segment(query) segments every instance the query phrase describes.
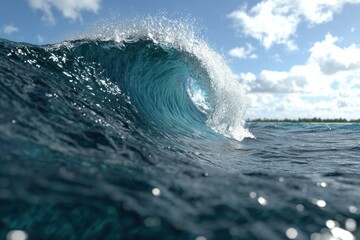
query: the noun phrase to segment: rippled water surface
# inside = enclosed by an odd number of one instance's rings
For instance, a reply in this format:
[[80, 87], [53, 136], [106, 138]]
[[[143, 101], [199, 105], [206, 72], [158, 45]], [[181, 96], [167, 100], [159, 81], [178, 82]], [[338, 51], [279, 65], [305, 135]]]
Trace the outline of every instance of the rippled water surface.
[[200, 239], [360, 239], [360, 124], [320, 124], [250, 123], [244, 126], [242, 119], [244, 115], [243, 96], [220, 57], [200, 41], [177, 38], [172, 43], [160, 44], [147, 33], [131, 41], [97, 40], [83, 39], [43, 47], [0, 40], [0, 239]]
[[2, 141], [0, 201], [1, 236], [13, 229], [21, 229], [27, 232], [31, 239], [68, 239], [91, 238], [116, 239], [159, 238], [194, 239], [201, 236], [211, 239], [283, 239], [297, 235], [297, 239], [327, 239], [331, 236], [344, 236], [338, 239], [353, 239], [360, 234], [356, 226], [360, 220], [360, 166], [359, 161], [360, 125], [260, 124], [251, 124], [250, 127], [257, 139], [245, 139], [242, 143], [227, 140], [211, 146], [211, 153], [200, 148], [195, 152], [183, 152], [170, 147], [163, 149], [122, 149], [122, 145], [113, 149], [109, 146], [101, 145], [95, 138], [92, 142], [96, 147], [89, 152], [77, 155], [51, 150], [43, 146], [15, 142], [6, 144]]

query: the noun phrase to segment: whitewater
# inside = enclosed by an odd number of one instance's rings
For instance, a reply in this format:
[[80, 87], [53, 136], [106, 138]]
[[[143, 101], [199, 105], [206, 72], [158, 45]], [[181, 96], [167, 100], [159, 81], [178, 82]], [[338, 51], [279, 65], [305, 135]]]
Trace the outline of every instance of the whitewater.
[[41, 46], [0, 39], [0, 239], [11, 239], [15, 233], [25, 234], [30, 239], [301, 239], [359, 239], [360, 201], [359, 124], [325, 124], [245, 123], [248, 102], [244, 89], [224, 58], [212, 48], [199, 34], [194, 22], [184, 19], [174, 19], [158, 16], [117, 22], [107, 21], [83, 33], [76, 34], [63, 42]]

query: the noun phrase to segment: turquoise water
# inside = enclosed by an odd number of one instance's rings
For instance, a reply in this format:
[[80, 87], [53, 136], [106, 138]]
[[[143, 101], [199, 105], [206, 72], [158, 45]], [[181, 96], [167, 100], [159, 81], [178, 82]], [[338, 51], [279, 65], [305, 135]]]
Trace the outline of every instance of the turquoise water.
[[89, 39], [69, 41], [54, 45], [40, 46], [0, 40], [0, 239], [15, 239], [16, 233], [31, 239], [298, 239], [359, 239], [360, 207], [360, 124], [269, 124], [251, 123], [244, 126], [244, 96], [224, 67], [215, 68], [225, 63], [203, 42], [190, 41], [193, 45], [178, 45], [182, 40], [160, 42], [158, 38], [143, 33], [127, 40]]

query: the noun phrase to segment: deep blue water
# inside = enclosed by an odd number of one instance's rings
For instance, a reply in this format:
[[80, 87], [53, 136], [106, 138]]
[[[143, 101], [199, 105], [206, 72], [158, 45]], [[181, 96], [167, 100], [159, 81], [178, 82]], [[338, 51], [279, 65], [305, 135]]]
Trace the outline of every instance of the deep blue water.
[[[359, 239], [360, 209], [360, 124], [269, 124], [254, 123], [241, 126], [242, 106], [234, 109], [231, 96], [234, 92], [230, 81], [228, 89], [214, 80], [215, 75], [206, 63], [193, 52], [171, 46], [159, 44], [150, 38], [140, 38], [135, 41], [91, 40], [70, 41], [55, 45], [39, 46], [0, 40], [0, 239], [15, 239], [13, 230], [20, 230], [31, 239], [293, 239]], [[252, 139], [246, 128], [256, 137]]]

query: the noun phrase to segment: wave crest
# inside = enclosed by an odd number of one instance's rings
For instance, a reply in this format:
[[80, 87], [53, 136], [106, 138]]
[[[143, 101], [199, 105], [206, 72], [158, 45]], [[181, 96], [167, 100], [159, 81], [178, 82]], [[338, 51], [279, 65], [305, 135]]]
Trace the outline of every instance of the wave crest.
[[[198, 29], [192, 20], [187, 19], [173, 20], [163, 16], [155, 16], [157, 17], [137, 18], [116, 23], [118, 21], [110, 20], [98, 25], [88, 32], [77, 36], [81, 38], [111, 40], [116, 41], [121, 47], [126, 43], [135, 42], [141, 39], [147, 39], [160, 46], [166, 49], [176, 49], [177, 51], [186, 52], [197, 59], [207, 75], [212, 94], [211, 102], [206, 104], [212, 104], [208, 113], [206, 122], [208, 126], [217, 132], [228, 137], [240, 140], [246, 137], [252, 137], [248, 130], [244, 128], [244, 117], [246, 109], [247, 101], [244, 89], [238, 82], [236, 77], [227, 64], [223, 57], [217, 53], [201, 38], [197, 36]], [[195, 101], [196, 104], [200, 103]]]

